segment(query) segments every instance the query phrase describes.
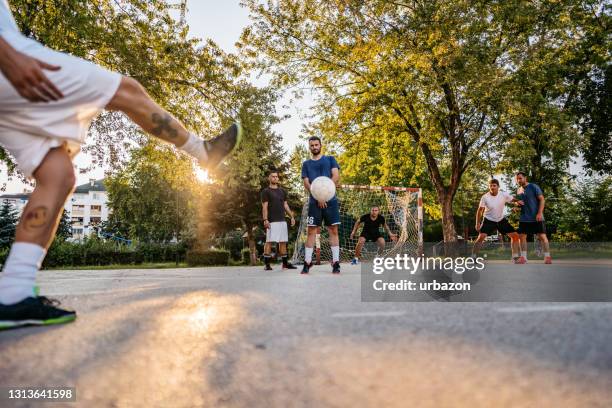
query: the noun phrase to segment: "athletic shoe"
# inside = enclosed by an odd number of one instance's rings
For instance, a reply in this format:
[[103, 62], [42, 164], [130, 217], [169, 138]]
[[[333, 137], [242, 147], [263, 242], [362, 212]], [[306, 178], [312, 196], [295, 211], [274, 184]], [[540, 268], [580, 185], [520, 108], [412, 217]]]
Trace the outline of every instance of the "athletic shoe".
[[351, 265], [355, 265], [359, 264], [359, 262], [358, 258], [353, 258], [351, 262]]
[[519, 264], [525, 264], [527, 263], [527, 259], [525, 257], [521, 256], [517, 259], [516, 263]]
[[512, 257], [512, 263], [517, 264], [519, 264], [519, 261], [520, 257], [516, 256], [518, 257]]
[[266, 271], [270, 271], [274, 269], [269, 265], [265, 265], [264, 270]]
[[309, 270], [312, 266], [312, 262], [310, 263], [308, 263], [304, 262], [303, 267], [301, 273], [302, 274], [308, 274], [309, 272]]
[[6, 305], [0, 304], [0, 330], [13, 328], [30, 325], [49, 325], [67, 323], [76, 319], [76, 312], [62, 309], [57, 307], [59, 305], [59, 301], [42, 296], [36, 297], [29, 297], [13, 305]]
[[297, 267], [296, 267], [292, 264], [290, 263], [286, 263], [288, 264], [283, 264], [282, 269], [297, 269]]
[[332, 273], [335, 274], [339, 274], [340, 272], [340, 264], [337, 260], [337, 262], [333, 263], [332, 269]]
[[203, 143], [208, 156], [208, 160], [200, 165], [203, 167], [209, 169], [213, 169], [217, 167], [221, 161], [232, 153], [240, 143], [243, 133], [242, 126], [238, 123], [234, 123], [227, 129], [224, 132], [210, 140], [205, 140]]
[[547, 264], [552, 264], [552, 260], [551, 256], [548, 256], [544, 258], [544, 263]]

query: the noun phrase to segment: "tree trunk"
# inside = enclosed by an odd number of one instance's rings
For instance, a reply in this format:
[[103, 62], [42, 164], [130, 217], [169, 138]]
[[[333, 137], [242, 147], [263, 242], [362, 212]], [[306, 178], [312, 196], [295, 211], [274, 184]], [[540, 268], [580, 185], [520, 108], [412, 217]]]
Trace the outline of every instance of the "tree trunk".
[[256, 265], [257, 263], [258, 258], [256, 246], [255, 237], [253, 232], [253, 228], [248, 228], [247, 239], [249, 248], [250, 258], [250, 265]]
[[442, 218], [443, 238], [445, 243], [456, 243], [457, 237], [454, 218], [453, 213], [453, 195], [447, 192], [442, 195], [438, 194], [438, 198], [441, 205], [442, 214]]

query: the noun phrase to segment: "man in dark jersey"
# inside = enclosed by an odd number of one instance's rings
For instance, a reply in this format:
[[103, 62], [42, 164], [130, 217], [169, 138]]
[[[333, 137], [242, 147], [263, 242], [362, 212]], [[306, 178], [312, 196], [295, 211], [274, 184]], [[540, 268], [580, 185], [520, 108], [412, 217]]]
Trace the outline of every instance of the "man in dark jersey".
[[282, 269], [295, 269], [297, 268], [288, 262], [287, 250], [288, 234], [287, 224], [285, 220], [285, 211], [291, 216], [291, 226], [295, 226], [295, 218], [287, 202], [287, 195], [286, 191], [279, 187], [279, 175], [277, 170], [271, 169], [268, 176], [269, 186], [262, 190], [261, 195], [263, 221], [266, 232], [266, 242], [264, 246], [264, 252], [265, 270], [273, 270], [270, 264], [272, 243], [278, 243], [278, 250], [282, 260]]
[[[332, 255], [332, 273], [336, 274], [340, 272], [339, 256], [340, 252], [338, 230], [338, 226], [340, 222], [339, 203], [336, 196], [327, 202], [315, 200], [311, 193], [309, 194], [308, 215], [307, 219], [308, 233], [305, 249], [305, 260], [301, 274], [307, 274], [312, 264], [312, 259], [313, 249], [318, 229], [324, 220], [329, 232], [329, 239]], [[337, 186], [339, 179], [339, 166], [334, 156], [321, 155], [321, 140], [317, 137], [311, 137], [309, 140], [309, 147], [312, 158], [303, 162], [301, 173], [305, 189], [310, 193], [310, 184], [318, 177], [322, 176], [329, 177]]]
[[518, 232], [520, 236], [521, 246], [521, 254], [518, 263], [527, 263], [527, 234], [536, 234], [542, 245], [544, 252], [544, 264], [552, 264], [552, 259], [550, 254], [549, 243], [547, 237], [543, 214], [545, 204], [545, 200], [541, 188], [536, 184], [527, 182], [527, 176], [522, 172], [516, 173], [516, 180], [519, 187], [517, 191], [517, 196], [523, 203], [520, 216]]
[[381, 253], [384, 249], [385, 245], [385, 241], [380, 231], [382, 225], [392, 240], [395, 241], [398, 237], [389, 228], [384, 217], [380, 213], [380, 208], [377, 206], [373, 206], [369, 214], [363, 214], [355, 224], [349, 238], [353, 239], [359, 227], [363, 224], [364, 226], [358, 240], [355, 250], [355, 256], [351, 263], [354, 265], [359, 263], [359, 258], [361, 255], [361, 251], [365, 242], [376, 242]]

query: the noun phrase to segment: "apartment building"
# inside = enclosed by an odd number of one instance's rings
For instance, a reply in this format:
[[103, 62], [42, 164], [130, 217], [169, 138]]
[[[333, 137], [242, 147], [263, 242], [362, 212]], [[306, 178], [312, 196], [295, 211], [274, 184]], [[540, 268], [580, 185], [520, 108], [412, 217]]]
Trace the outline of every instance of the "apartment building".
[[[78, 240], [95, 232], [95, 226], [104, 221], [108, 220], [109, 210], [107, 206], [107, 200], [108, 196], [105, 188], [103, 179], [98, 180], [92, 179], [87, 183], [83, 184], [77, 186], [73, 194], [69, 197], [64, 206], [71, 220], [73, 239]], [[8, 200], [18, 210], [20, 214], [27, 203], [30, 193], [22, 193], [20, 194], [7, 194], [0, 196], [0, 201]]]

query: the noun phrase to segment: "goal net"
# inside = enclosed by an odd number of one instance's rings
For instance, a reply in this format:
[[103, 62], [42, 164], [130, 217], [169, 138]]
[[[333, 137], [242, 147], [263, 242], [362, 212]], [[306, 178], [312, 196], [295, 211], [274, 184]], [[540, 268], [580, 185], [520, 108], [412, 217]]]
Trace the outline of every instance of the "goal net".
[[[422, 252], [423, 238], [422, 230], [423, 226], [422, 193], [420, 188], [341, 185], [337, 190], [340, 212], [339, 238], [340, 244], [340, 261], [350, 261], [355, 255], [355, 250], [363, 225], [356, 231], [355, 235], [351, 240], [350, 235], [355, 224], [363, 214], [369, 214], [372, 206], [378, 206], [390, 230], [398, 237], [393, 241], [381, 226], [381, 233], [385, 241], [385, 248], [380, 254], [378, 246], [375, 242], [366, 242], [362, 249], [360, 260], [369, 260], [377, 256], [393, 256], [397, 253], [418, 255]], [[292, 259], [293, 263], [303, 263], [307, 236], [308, 198], [303, 206]], [[332, 260], [327, 228], [322, 226], [316, 240], [313, 262], [319, 258], [321, 262], [328, 262]]]

